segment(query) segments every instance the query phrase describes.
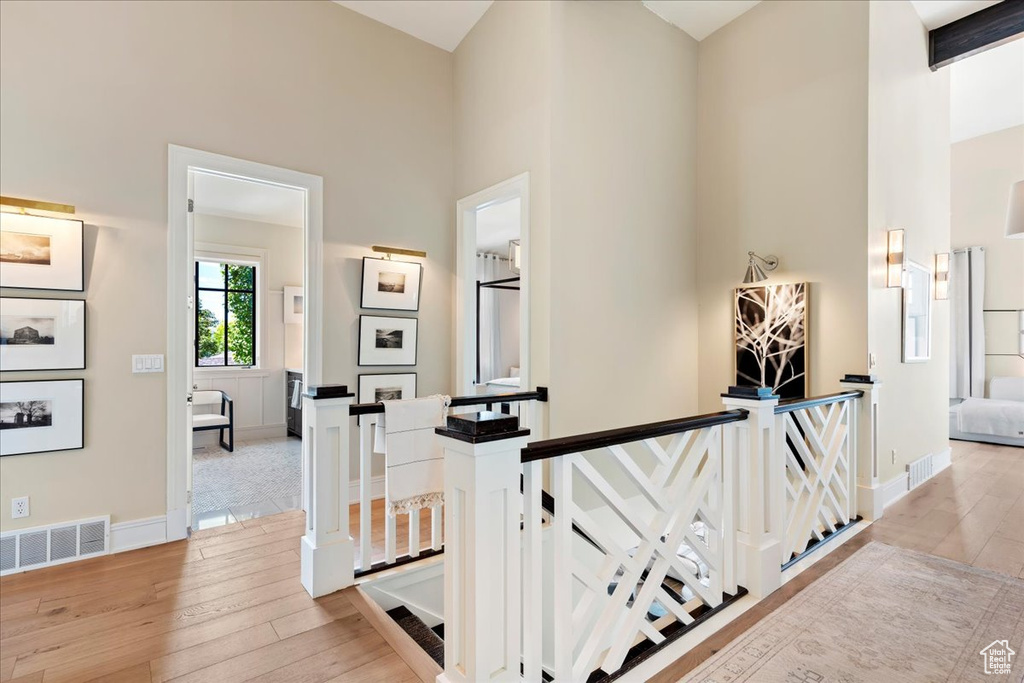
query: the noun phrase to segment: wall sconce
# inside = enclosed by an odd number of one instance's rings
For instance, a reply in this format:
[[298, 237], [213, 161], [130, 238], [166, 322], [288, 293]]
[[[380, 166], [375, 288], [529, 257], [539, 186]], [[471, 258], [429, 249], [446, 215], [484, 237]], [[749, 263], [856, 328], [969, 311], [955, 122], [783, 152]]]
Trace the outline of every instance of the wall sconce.
[[894, 229], [887, 232], [887, 287], [902, 287], [903, 283], [904, 260], [905, 246], [905, 233], [904, 229]]
[[518, 274], [520, 272], [521, 256], [521, 242], [519, 239], [509, 240], [509, 258], [508, 256], [510, 270]]
[[1006, 225], [1006, 231], [1005, 235], [1007, 238], [1024, 239], [1024, 180], [1015, 183], [1011, 188]]
[[950, 259], [950, 255], [947, 251], [946, 253], [937, 253], [935, 256], [935, 300], [948, 300], [948, 294], [949, 275]]
[[744, 284], [749, 284], [766, 280], [768, 276], [762, 268], [755, 261], [756, 258], [764, 264], [764, 268], [769, 271], [773, 271], [777, 268], [779, 261], [777, 257], [770, 255], [763, 257], [756, 254], [752, 251], [748, 251], [748, 264], [743, 281]]
[[414, 250], [400, 248], [374, 245], [372, 248], [372, 252], [385, 254], [390, 261], [391, 256], [396, 254], [399, 255], [416, 257], [421, 258], [426, 258], [428, 254], [424, 251]]

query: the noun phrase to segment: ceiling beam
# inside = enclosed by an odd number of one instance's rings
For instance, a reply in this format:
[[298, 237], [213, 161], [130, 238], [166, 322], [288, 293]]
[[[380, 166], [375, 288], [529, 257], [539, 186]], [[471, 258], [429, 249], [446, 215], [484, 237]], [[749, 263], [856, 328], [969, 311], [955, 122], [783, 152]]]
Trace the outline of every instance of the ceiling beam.
[[933, 71], [975, 54], [982, 52], [1024, 35], [1024, 0], [1004, 0], [946, 25], [934, 29], [929, 32], [929, 66]]

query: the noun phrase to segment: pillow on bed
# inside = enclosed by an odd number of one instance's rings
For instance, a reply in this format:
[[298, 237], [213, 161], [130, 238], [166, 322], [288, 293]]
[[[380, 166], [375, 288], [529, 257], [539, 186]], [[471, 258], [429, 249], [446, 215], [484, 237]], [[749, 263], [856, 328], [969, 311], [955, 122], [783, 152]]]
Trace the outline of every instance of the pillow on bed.
[[521, 377], [520, 376], [520, 367], [514, 366], [513, 365], [510, 369], [510, 377], [515, 378]]
[[1024, 401], [1024, 377], [993, 377], [990, 383], [990, 398], [999, 400]]

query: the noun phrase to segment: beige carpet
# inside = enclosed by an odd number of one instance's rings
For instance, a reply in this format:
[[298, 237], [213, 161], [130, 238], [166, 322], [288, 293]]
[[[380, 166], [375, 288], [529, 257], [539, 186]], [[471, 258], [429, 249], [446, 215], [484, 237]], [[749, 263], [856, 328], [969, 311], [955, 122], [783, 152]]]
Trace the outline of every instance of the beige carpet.
[[[1024, 679], [1024, 581], [936, 557], [872, 542], [820, 578], [701, 665], [682, 680], [711, 683], [755, 682], [760, 683], [920, 683], [972, 681], [1019, 683]], [[987, 676], [981, 650], [997, 640], [1006, 640], [1014, 652], [1010, 674]]]

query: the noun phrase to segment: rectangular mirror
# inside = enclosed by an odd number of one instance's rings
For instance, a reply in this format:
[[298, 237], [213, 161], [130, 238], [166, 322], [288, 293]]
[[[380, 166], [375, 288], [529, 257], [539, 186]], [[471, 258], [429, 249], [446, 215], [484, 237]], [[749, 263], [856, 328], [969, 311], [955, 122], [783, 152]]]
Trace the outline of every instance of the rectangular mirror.
[[930, 268], [908, 260], [905, 274], [903, 292], [902, 357], [903, 363], [922, 362], [930, 360], [931, 342], [931, 328], [932, 274]]

